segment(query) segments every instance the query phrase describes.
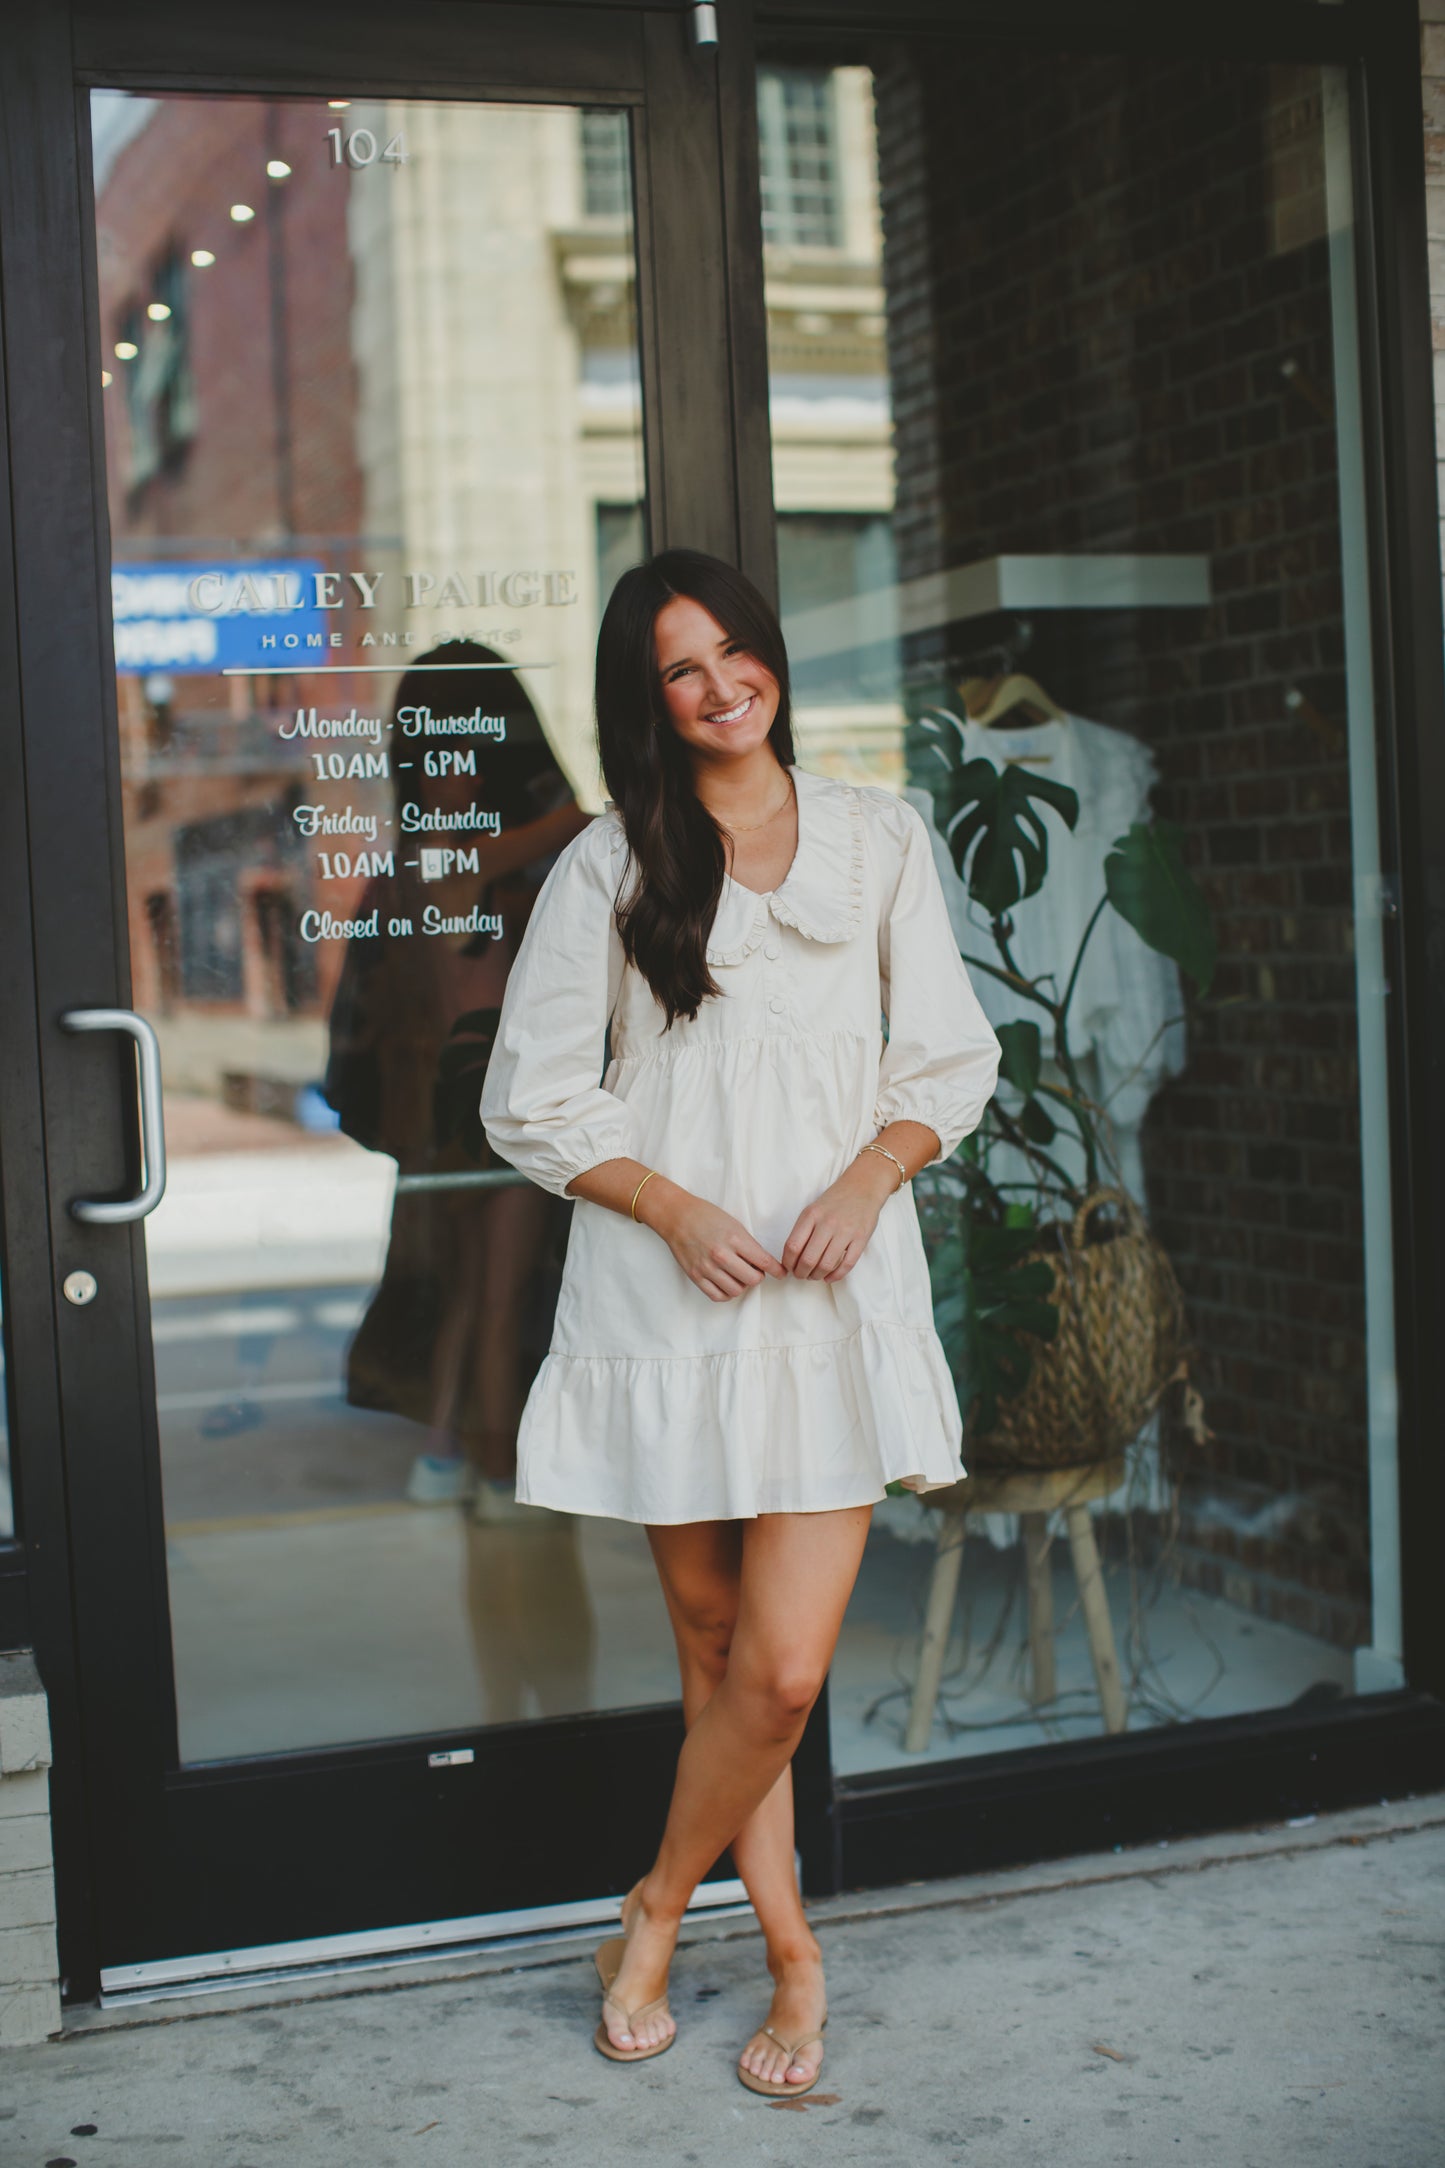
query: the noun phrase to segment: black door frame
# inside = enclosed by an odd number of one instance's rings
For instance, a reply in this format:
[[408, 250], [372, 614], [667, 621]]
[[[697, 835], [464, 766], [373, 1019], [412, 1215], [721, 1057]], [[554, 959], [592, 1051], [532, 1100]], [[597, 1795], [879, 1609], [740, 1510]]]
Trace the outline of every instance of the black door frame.
[[[14, 829], [20, 792], [7, 793], [1, 965], [13, 1014], [40, 1020], [8, 1041], [0, 1084], [5, 1151], [5, 1252], [23, 1535], [34, 1633], [57, 1746], [52, 1793], [65, 1994], [92, 1997], [103, 1965], [597, 1896], [627, 1887], [655, 1845], [682, 1727], [674, 1705], [181, 1769], [177, 1766], [143, 1231], [79, 1226], [66, 1210], [75, 1195], [123, 1194], [135, 1175], [134, 1082], [115, 1046], [62, 1034], [57, 1018], [71, 1007], [128, 1002], [124, 860], [107, 590], [109, 559], [87, 127], [89, 86], [267, 95], [407, 95], [613, 104], [633, 114], [640, 336], [651, 534], [755, 558], [770, 520], [766, 427], [737, 431], [763, 323], [760, 266], [735, 238], [758, 213], [744, 44], [697, 50], [687, 13], [672, 5], [467, 6], [417, 0], [401, 16], [384, 0], [296, 8], [265, 0], [219, 28], [176, 0], [114, 9], [84, 0], [15, 25], [0, 63], [0, 264], [15, 564], [0, 596], [0, 678], [12, 774], [28, 785], [29, 843]], [[826, 1857], [826, 1708], [820, 1705], [799, 1761], [800, 1844], [811, 1879]], [[443, 1896], [418, 1853], [461, 1863], [482, 1853], [494, 1866]], [[358, 1918], [347, 1896], [374, 1883], [377, 1857], [398, 1861], [381, 1914]], [[63, 1274], [83, 1265], [99, 1279], [102, 1297], [82, 1312], [57, 1298]], [[265, 1886], [236, 1859], [268, 1820]], [[426, 1750], [466, 1744], [471, 1767], [431, 1771]], [[348, 1811], [366, 1783], [364, 1827]]]

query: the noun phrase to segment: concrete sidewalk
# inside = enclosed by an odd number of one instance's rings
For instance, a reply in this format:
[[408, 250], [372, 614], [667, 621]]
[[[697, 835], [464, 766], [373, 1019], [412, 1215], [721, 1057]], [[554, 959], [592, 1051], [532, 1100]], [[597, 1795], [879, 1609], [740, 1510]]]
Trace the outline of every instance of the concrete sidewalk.
[[74, 2015], [64, 2038], [0, 2056], [0, 2158], [8, 2168], [151, 2168], [171, 2161], [199, 2168], [390, 2168], [431, 2162], [617, 2168], [640, 2157], [656, 2168], [686, 2163], [977, 2163], [983, 2168], [1434, 2168], [1445, 2158], [1441, 1961], [1445, 1935], [1445, 1796], [1281, 1827], [819, 1903], [812, 1911], [830, 1968], [831, 2017], [825, 2074], [808, 2101], [780, 2108], [746, 2094], [732, 2074], [733, 2057], [766, 2008], [760, 1942], [745, 1918], [690, 1929], [673, 1972], [676, 2047], [646, 2067], [612, 2067], [590, 2047], [597, 1999], [588, 1951], [574, 1944], [470, 1963], [324, 1980], [279, 1999], [225, 1997]]

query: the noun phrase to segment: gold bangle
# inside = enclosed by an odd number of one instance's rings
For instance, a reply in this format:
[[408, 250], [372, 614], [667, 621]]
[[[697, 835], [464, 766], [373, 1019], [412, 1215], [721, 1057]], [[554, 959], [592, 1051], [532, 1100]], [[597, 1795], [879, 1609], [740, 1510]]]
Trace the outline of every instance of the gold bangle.
[[895, 1189], [900, 1189], [910, 1179], [903, 1163], [888, 1149], [876, 1143], [871, 1143], [861, 1148], [862, 1151], [874, 1152], [889, 1158], [898, 1170], [899, 1179]]
[[659, 1170], [653, 1169], [643, 1177], [633, 1194], [631, 1212], [632, 1219], [636, 1220], [636, 1205], [637, 1199], [646, 1183]]

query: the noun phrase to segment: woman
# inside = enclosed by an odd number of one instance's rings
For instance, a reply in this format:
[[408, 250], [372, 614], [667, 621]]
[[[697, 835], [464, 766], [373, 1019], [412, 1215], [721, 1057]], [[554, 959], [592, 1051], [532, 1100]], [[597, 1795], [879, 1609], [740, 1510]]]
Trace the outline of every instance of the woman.
[[677, 1643], [687, 1730], [663, 1839], [653, 1866], [623, 1901], [623, 1933], [597, 1953], [605, 1996], [595, 2045], [613, 2060], [644, 2060], [672, 2043], [666, 1972], [694, 1887], [728, 1845], [764, 1932], [775, 1994], [737, 2066], [744, 2085], [774, 2096], [802, 2094], [817, 2081], [826, 2013], [821, 1958], [795, 1884], [790, 1760], [830, 1663], [875, 1504], [891, 1480], [921, 1491], [961, 1478], [958, 1401], [933, 1324], [928, 1272], [909, 1180], [974, 1129], [993, 1090], [1000, 1053], [953, 941], [924, 821], [887, 789], [835, 781], [794, 764], [784, 643], [775, 616], [752, 584], [717, 559], [673, 549], [622, 576], [599, 633], [595, 700], [608, 810], [560, 853], [537, 902], [507, 988], [480, 1109], [494, 1148], [543, 1186], [577, 1198], [552, 1344], [531, 1387], [519, 1432], [519, 1499], [645, 1523]]

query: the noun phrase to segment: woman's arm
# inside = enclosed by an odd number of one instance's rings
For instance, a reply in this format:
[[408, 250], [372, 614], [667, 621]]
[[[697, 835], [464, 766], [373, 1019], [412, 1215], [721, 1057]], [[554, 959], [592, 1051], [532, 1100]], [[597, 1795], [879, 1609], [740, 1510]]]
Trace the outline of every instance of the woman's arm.
[[827, 1191], [801, 1214], [783, 1248], [783, 1262], [797, 1277], [844, 1277], [868, 1244], [886, 1199], [902, 1185], [895, 1157], [909, 1180], [924, 1167], [949, 1156], [978, 1123], [995, 1087], [1000, 1056], [998, 1040], [981, 1007], [955, 942], [925, 823], [905, 799], [880, 807], [880, 823], [890, 830], [897, 853], [895, 879], [879, 919], [879, 964], [883, 1011], [889, 1022], [874, 1110], [877, 1131], [869, 1141], [893, 1156], [864, 1148]]

